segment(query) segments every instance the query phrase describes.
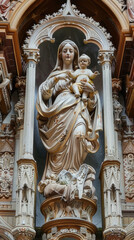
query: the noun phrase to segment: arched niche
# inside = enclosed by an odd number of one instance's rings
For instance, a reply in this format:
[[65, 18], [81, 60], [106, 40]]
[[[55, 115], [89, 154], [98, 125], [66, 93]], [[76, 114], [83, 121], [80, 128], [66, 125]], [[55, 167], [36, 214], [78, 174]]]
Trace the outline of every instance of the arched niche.
[[[80, 54], [85, 53], [91, 57], [91, 64], [89, 67], [93, 71], [97, 70], [101, 73], [101, 65], [97, 64], [97, 59], [99, 52], [99, 48], [97, 44], [90, 42], [86, 44], [84, 42], [85, 36], [83, 32], [77, 28], [67, 27], [57, 29], [53, 35], [55, 40], [54, 44], [49, 41], [42, 42], [39, 46], [40, 50], [40, 60], [37, 65], [35, 90], [36, 96], [40, 84], [44, 81], [53, 69], [56, 63], [57, 51], [59, 44], [64, 40], [68, 38], [74, 41], [77, 45], [79, 49]], [[36, 119], [37, 113], [35, 109], [35, 113], [34, 120], [35, 118], [34, 135], [35, 133], [34, 142], [34, 158], [37, 162], [38, 174], [38, 181], [40, 181], [43, 174], [43, 170], [45, 166], [46, 152], [42, 143], [40, 139], [38, 128], [38, 123]], [[95, 185], [98, 202], [101, 202], [100, 183], [99, 176], [100, 166], [104, 159], [104, 140], [103, 131], [100, 134], [100, 139], [101, 145], [99, 150], [96, 154], [92, 154], [88, 155], [86, 159], [86, 163], [92, 165], [96, 170], [96, 179], [94, 183]], [[41, 195], [37, 192], [37, 205], [36, 203], [37, 220], [36, 218], [37, 228], [43, 224], [43, 220], [38, 206], [40, 206], [43, 199]], [[94, 81], [96, 88], [99, 92], [101, 100], [103, 106], [103, 91], [102, 74], [100, 74]], [[99, 223], [96, 227], [101, 227], [101, 207], [99, 204], [98, 210], [94, 218], [94, 223], [97, 224], [99, 218]]]
[[70, 27], [72, 28], [76, 28], [83, 32], [84, 36], [85, 34], [85, 40], [84, 38], [85, 43], [92, 42], [98, 45], [101, 50], [107, 50], [105, 51], [113, 50], [113, 46], [111, 41], [110, 40], [111, 36], [110, 35], [105, 28], [101, 26], [99, 22], [97, 22], [91, 17], [87, 17], [83, 14], [79, 13], [78, 9], [73, 5], [71, 5], [70, 0], [68, 0], [66, 4], [62, 6], [60, 10], [56, 13], [47, 16], [37, 24], [33, 25], [32, 29], [30, 29], [27, 33], [29, 38], [25, 39], [25, 44], [23, 45], [24, 51], [28, 49], [38, 49], [38, 46], [43, 42], [48, 40], [54, 42], [53, 34], [54, 36], [54, 34], [58, 29]]
[[[26, 1], [28, 0], [24, 0], [20, 3], [19, 1], [15, 8], [13, 12], [11, 12], [10, 17], [11, 29], [19, 29], [20, 25], [24, 25], [27, 18], [28, 20], [27, 25], [29, 25], [29, 21], [31, 22], [30, 18], [33, 18], [33, 22], [35, 18], [36, 23], [38, 18], [39, 19], [37, 15], [39, 9], [40, 7], [40, 9], [39, 13], [43, 15], [43, 14], [47, 14], [47, 9], [51, 8], [50, 9], [50, 13], [52, 8], [52, 12], [56, 11], [59, 9], [56, 7], [60, 6], [61, 3], [57, 1], [57, 3], [55, 3], [51, 0], [48, 5], [46, 1], [46, 3], [42, 0], [38, 1], [32, 0]], [[120, 1], [108, 0], [102, 0], [98, 2], [97, 0], [94, 0], [94, 4], [93, 9], [94, 9], [94, 13], [97, 12], [97, 9], [104, 9], [104, 11], [105, 19], [107, 19], [107, 17], [105, 14], [111, 15], [110, 16], [114, 24], [118, 25], [118, 31], [129, 30], [129, 25], [126, 12], [122, 14], [122, 4], [118, 2]], [[83, 1], [79, 5], [83, 11], [83, 7], [86, 2], [86, 11], [90, 13], [90, 9], [92, 9], [92, 3], [89, 3], [89, 7], [91, 5], [88, 10], [87, 0]], [[76, 4], [76, 2], [77, 1], [71, 2]], [[99, 14], [102, 14], [101, 10]], [[101, 18], [101, 17], [102, 16], [98, 17]]]

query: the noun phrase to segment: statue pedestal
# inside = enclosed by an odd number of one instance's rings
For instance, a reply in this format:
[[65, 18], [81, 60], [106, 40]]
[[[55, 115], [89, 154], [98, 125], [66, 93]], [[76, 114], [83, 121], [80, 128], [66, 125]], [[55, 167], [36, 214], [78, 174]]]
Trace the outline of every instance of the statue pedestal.
[[55, 197], [48, 198], [42, 203], [41, 207], [41, 211], [45, 218], [45, 223], [42, 227], [43, 233], [44, 231], [43, 239], [55, 240], [64, 239], [64, 237], [87, 240], [95, 240], [95, 237], [96, 227], [92, 222], [92, 218], [95, 213], [97, 208], [96, 203], [96, 201], [90, 198], [84, 197], [80, 199], [76, 196], [74, 200], [67, 202], [63, 201], [61, 197], [57, 196]]

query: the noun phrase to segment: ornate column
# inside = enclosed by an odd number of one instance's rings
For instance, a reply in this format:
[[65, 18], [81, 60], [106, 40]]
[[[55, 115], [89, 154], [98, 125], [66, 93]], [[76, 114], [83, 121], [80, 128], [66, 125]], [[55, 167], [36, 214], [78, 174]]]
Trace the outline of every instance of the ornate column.
[[[105, 146], [105, 158], [101, 170], [101, 180], [102, 188], [104, 196], [103, 195], [104, 217], [104, 225], [105, 229], [103, 235], [104, 233], [104, 239], [107, 240], [117, 239], [118, 240], [124, 239], [126, 232], [122, 228], [121, 202], [120, 199], [120, 161], [118, 160], [117, 147], [117, 137], [115, 133], [113, 109], [112, 86], [111, 65], [113, 57], [113, 51], [99, 51], [99, 58], [101, 65], [102, 63], [103, 83], [103, 89], [104, 111], [104, 124]], [[114, 104], [114, 111], [116, 108], [115, 115], [115, 121], [119, 124], [119, 113]], [[114, 94], [114, 102], [117, 101]]]
[[27, 58], [27, 62], [26, 81], [26, 86], [25, 105], [24, 123], [24, 127], [23, 146], [23, 158], [28, 159], [33, 159], [33, 144], [34, 126], [34, 107], [35, 89], [35, 84], [36, 68], [36, 64], [39, 58], [39, 50], [27, 49], [23, 51], [24, 52]]
[[[18, 117], [17, 120], [20, 125], [23, 121], [23, 113], [24, 115], [24, 130], [20, 128], [20, 154], [18, 162], [17, 160], [18, 168], [17, 184], [16, 199], [16, 226], [13, 230], [13, 234], [15, 239], [20, 240], [22, 239], [27, 240], [31, 240], [35, 237], [34, 222], [35, 200], [35, 194], [37, 174], [37, 170], [36, 163], [33, 157], [33, 146], [34, 124], [34, 109], [35, 87], [35, 81], [36, 65], [38, 58], [38, 50], [32, 50], [28, 49], [24, 51], [27, 57], [26, 85], [25, 104], [25, 108], [23, 111], [24, 105], [23, 91], [20, 91], [20, 97], [19, 101], [16, 105], [16, 109], [18, 113]], [[21, 83], [23, 86], [23, 79]]]
[[103, 50], [99, 52], [99, 62], [100, 62], [102, 66], [103, 82], [103, 93], [104, 111], [104, 125], [105, 143], [105, 160], [111, 160], [115, 159], [115, 150], [114, 131], [113, 110], [112, 91], [111, 70], [111, 65], [113, 57], [114, 57], [113, 52], [114, 51], [103, 51]]

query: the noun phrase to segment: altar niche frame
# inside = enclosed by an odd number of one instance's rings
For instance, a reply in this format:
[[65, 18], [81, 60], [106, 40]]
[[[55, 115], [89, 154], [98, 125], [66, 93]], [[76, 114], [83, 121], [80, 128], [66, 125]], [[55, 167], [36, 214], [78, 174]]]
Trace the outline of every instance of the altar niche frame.
[[[27, 33], [28, 36], [23, 47], [24, 53], [26, 57], [27, 64], [26, 77], [26, 86], [25, 107], [24, 124], [23, 145], [22, 150], [24, 159], [34, 160], [33, 154], [34, 118], [34, 107], [35, 91], [36, 69], [36, 65], [40, 58], [40, 54], [39, 45], [45, 41], [49, 41], [53, 43], [55, 40], [53, 37], [54, 33], [59, 29], [68, 27], [73, 28], [79, 29], [85, 36], [84, 44], [91, 43], [96, 44], [99, 48], [98, 60], [102, 67], [103, 89], [104, 113], [104, 125], [105, 147], [105, 156], [104, 160], [105, 164], [102, 167], [102, 172], [104, 171], [106, 166], [109, 165], [109, 166], [114, 164], [117, 165], [117, 154], [115, 144], [115, 135], [113, 113], [112, 86], [112, 76], [111, 69], [112, 61], [114, 57], [114, 48], [112, 43], [110, 40], [110, 34], [97, 22], [92, 19], [94, 18], [87, 17], [79, 12], [73, 4], [72, 6], [69, 0], [68, 0], [67, 4], [63, 4], [61, 9], [57, 13], [53, 13], [53, 15], [48, 15], [30, 30]], [[104, 177], [104, 174], [102, 174], [102, 185], [104, 185], [103, 181]]]

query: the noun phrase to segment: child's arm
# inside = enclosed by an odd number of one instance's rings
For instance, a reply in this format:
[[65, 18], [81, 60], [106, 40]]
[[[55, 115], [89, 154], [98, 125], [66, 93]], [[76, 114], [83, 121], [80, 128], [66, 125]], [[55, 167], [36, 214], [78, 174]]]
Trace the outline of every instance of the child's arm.
[[90, 76], [91, 79], [94, 79], [97, 75], [101, 74], [97, 71], [94, 72], [94, 73], [91, 71], [92, 72]]

